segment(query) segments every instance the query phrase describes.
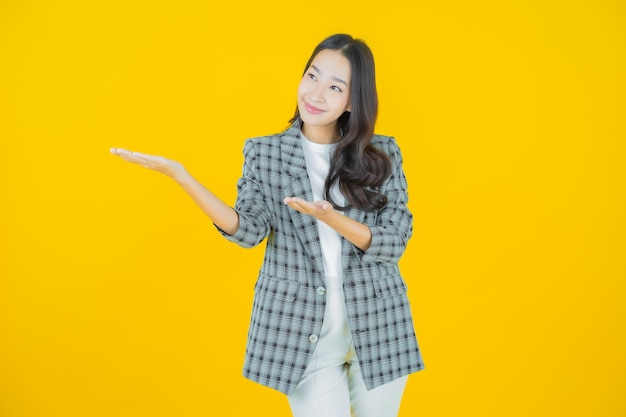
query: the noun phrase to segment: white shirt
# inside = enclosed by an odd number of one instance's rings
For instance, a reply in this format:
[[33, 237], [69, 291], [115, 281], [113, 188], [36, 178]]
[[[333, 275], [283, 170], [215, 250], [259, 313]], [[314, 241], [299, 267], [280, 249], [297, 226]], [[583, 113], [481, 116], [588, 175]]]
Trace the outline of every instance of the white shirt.
[[[324, 200], [324, 185], [329, 172], [330, 164], [330, 157], [335, 148], [336, 144], [324, 144], [316, 143], [311, 141], [301, 134], [302, 142], [306, 163], [307, 172], [311, 183], [314, 201]], [[342, 236], [324, 222], [318, 220], [317, 222], [326, 278], [326, 282], [328, 289], [332, 289], [337, 286], [341, 287], [341, 276], [342, 272], [341, 257]], [[331, 189], [331, 195], [333, 200], [338, 204], [344, 206], [345, 200], [338, 187], [336, 182]]]

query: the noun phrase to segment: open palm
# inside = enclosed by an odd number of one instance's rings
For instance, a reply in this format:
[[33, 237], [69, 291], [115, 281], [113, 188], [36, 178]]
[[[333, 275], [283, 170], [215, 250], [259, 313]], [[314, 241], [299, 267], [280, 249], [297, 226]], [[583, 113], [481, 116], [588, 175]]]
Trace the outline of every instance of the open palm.
[[181, 163], [159, 156], [145, 154], [137, 152], [132, 152], [122, 148], [111, 148], [110, 152], [115, 155], [116, 155], [129, 162], [135, 163], [142, 166], [164, 174], [174, 179], [175, 179], [185, 172], [185, 168]]

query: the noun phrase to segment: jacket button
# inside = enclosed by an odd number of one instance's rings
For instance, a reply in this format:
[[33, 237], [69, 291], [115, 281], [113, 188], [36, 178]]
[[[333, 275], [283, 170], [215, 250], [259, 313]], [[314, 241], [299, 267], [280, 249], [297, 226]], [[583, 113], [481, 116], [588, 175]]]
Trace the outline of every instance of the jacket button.
[[309, 340], [311, 343], [315, 343], [319, 340], [317, 335], [313, 334], [314, 335], [310, 335]]
[[316, 291], [319, 295], [324, 295], [326, 291], [325, 287], [321, 286], [317, 288]]

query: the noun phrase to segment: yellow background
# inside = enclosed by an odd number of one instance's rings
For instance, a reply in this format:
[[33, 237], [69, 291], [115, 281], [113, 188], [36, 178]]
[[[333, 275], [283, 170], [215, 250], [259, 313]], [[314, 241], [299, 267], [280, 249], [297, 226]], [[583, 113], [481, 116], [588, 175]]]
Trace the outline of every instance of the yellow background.
[[223, 240], [189, 198], [168, 179], [109, 155], [109, 147], [122, 147], [180, 159], [193, 174], [229, 203], [234, 201], [244, 138], [282, 131], [295, 108], [295, 91], [307, 58], [320, 39], [339, 31], [366, 39], [375, 54], [380, 98], [379, 133], [395, 135], [403, 151], [416, 230], [402, 261], [427, 370], [410, 377], [400, 416], [626, 416], [626, 286], [624, 214], [626, 75], [626, 4], [622, 1], [372, 1], [266, 2], [3, 0], [0, 11], [0, 417], [130, 417], [243, 415], [289, 416], [285, 397], [240, 377], [255, 279], [262, 257], [262, 247], [247, 251]]

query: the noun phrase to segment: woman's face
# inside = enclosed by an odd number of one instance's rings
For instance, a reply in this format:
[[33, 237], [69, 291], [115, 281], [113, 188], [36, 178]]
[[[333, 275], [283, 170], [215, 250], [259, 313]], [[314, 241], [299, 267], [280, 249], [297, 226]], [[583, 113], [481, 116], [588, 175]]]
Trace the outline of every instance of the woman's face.
[[298, 109], [305, 126], [308, 131], [319, 129], [336, 132], [337, 119], [346, 111], [350, 111], [350, 93], [351, 69], [349, 61], [338, 51], [326, 49], [318, 53], [305, 73], [299, 85], [298, 92]]

